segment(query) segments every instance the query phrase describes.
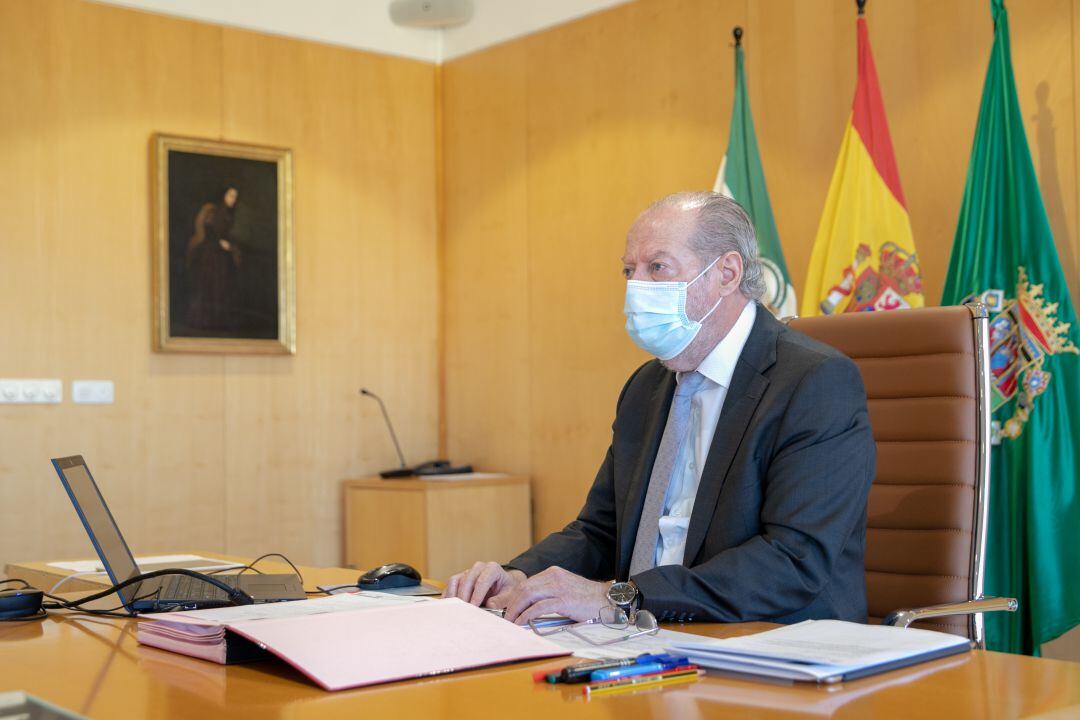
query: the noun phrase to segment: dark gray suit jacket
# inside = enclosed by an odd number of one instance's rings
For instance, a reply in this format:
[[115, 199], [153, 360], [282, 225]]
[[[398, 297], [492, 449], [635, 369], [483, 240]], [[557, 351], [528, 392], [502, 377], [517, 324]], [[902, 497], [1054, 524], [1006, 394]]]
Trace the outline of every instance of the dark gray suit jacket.
[[[870, 429], [864, 385], [855, 364], [841, 353], [781, 324], [761, 307], [736, 366], [701, 477], [688, 530], [684, 564], [657, 567], [634, 576], [646, 607], [662, 620], [688, 619], [727, 622], [766, 620], [784, 623], [829, 618], [865, 622], [867, 614], [864, 575], [864, 551], [867, 498], [874, 475], [876, 452]], [[612, 443], [578, 518], [508, 563], [530, 576], [554, 565], [594, 580], [626, 579], [646, 491], [676, 384], [674, 374], [654, 359], [641, 367], [627, 381], [617, 404]]]

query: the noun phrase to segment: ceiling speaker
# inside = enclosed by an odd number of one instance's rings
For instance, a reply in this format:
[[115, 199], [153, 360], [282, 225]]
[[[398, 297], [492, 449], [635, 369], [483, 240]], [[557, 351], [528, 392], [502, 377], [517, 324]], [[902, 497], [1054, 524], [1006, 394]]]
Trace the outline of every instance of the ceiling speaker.
[[395, 24], [407, 27], [436, 29], [461, 25], [472, 18], [472, 5], [470, 0], [393, 0], [389, 7], [390, 17]]

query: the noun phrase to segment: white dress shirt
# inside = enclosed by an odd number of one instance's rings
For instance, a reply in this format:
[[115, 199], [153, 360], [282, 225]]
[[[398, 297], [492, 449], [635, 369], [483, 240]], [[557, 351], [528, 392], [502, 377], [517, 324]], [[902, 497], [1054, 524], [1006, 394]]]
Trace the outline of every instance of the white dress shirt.
[[[736, 364], [754, 324], [758, 303], [751, 301], [746, 305], [733, 327], [696, 369], [709, 380], [692, 398], [687, 438], [678, 454], [659, 522], [659, 535], [656, 552], [656, 566], [683, 564], [688, 525], [693, 509], [701, 476]], [[683, 373], [676, 375], [677, 382], [681, 381]]]

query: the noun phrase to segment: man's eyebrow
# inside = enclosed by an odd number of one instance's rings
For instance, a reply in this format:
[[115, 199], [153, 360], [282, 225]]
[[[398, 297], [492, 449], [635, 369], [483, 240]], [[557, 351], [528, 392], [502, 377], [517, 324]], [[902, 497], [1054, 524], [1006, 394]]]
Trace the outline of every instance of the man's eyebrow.
[[[658, 251], [647, 258], [647, 262], [652, 262], [661, 259], [675, 260], [675, 256], [665, 251]], [[624, 255], [621, 260], [624, 265], [633, 264]]]

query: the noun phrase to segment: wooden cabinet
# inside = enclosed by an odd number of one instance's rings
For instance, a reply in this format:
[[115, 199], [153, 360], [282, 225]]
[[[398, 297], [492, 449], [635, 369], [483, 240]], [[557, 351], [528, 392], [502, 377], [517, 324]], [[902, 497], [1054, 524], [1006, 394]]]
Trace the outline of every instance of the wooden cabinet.
[[416, 478], [384, 480], [378, 477], [343, 481], [345, 519], [344, 534], [345, 565], [363, 570], [391, 562], [405, 562], [417, 568], [424, 577], [442, 581], [479, 560], [493, 560], [504, 563], [532, 545], [529, 479], [524, 476], [479, 473], [452, 479], [424, 479]]

